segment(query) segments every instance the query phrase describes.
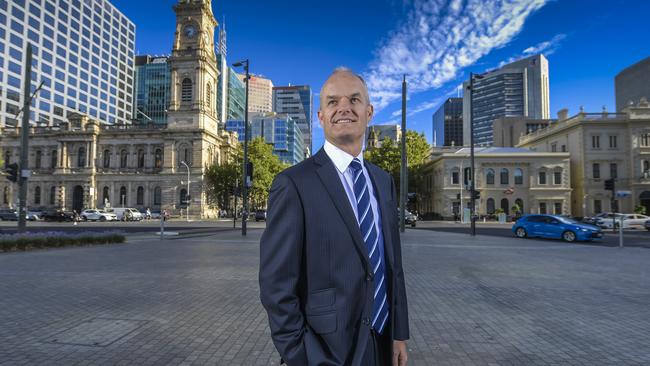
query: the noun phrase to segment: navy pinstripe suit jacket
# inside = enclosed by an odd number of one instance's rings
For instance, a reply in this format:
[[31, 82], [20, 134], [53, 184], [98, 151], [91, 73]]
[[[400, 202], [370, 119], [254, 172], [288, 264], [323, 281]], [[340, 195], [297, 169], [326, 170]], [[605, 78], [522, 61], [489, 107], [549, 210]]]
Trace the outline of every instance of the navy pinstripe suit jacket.
[[[259, 276], [261, 301], [268, 314], [273, 343], [288, 366], [322, 365], [359, 365], [370, 333], [373, 300], [374, 280], [365, 245], [355, 216], [334, 165], [322, 148], [316, 155], [278, 174], [272, 185], [268, 202], [267, 225], [260, 242], [260, 269]], [[406, 340], [409, 336], [407, 302], [402, 265], [395, 190], [393, 181], [389, 174], [369, 162], [365, 162], [381, 212], [387, 274], [388, 294], [390, 302], [390, 320], [385, 330], [395, 340]]]

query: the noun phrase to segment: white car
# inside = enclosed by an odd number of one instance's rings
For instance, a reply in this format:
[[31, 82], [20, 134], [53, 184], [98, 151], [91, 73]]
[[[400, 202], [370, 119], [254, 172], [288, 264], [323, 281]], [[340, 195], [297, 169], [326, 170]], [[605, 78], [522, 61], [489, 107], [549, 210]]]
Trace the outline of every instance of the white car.
[[[623, 219], [623, 228], [626, 229], [634, 227], [640, 228], [644, 227], [645, 222], [650, 219], [650, 217], [645, 215], [637, 214], [615, 214], [616, 227], [618, 228], [620, 225], [621, 216]], [[600, 227], [608, 229], [612, 229], [614, 224], [611, 216], [606, 218], [600, 218], [597, 223]]]
[[117, 216], [116, 214], [100, 210], [88, 209], [81, 212], [80, 216], [83, 221], [117, 221]]
[[143, 220], [144, 216], [137, 209], [133, 208], [111, 208], [111, 212], [117, 216], [117, 220], [124, 221], [139, 221]]

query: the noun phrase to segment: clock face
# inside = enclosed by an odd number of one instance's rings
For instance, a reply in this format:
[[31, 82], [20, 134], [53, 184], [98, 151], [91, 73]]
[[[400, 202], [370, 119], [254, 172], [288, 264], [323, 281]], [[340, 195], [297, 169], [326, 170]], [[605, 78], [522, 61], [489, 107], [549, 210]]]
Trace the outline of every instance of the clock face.
[[185, 26], [183, 30], [184, 35], [188, 38], [193, 38], [196, 36], [197, 32], [196, 28], [195, 26], [190, 24], [190, 25]]

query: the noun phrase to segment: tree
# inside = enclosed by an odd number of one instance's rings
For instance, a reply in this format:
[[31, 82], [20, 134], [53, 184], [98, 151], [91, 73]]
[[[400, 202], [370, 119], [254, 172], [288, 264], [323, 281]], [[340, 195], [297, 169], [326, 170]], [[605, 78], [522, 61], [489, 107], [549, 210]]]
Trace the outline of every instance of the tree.
[[241, 161], [243, 155], [241, 145], [236, 148], [234, 155], [231, 160], [220, 165], [214, 164], [207, 167], [205, 173], [204, 182], [208, 203], [213, 206], [217, 206], [221, 209], [229, 208], [231, 199], [234, 193], [235, 187], [241, 187]]
[[[423, 133], [407, 130], [406, 135], [406, 144], [408, 175], [408, 191], [416, 194], [416, 203], [413, 209], [417, 209], [417, 203], [421, 198], [419, 192], [424, 176], [423, 167], [429, 154], [430, 146], [427, 142]], [[364, 153], [364, 158], [378, 166], [392, 175], [396, 185], [396, 189], [399, 195], [401, 158], [400, 144], [388, 139], [384, 139], [379, 147], [373, 149], [369, 149]]]
[[642, 205], [639, 205], [634, 208], [634, 212], [637, 214], [644, 215], [646, 214], [646, 207]]

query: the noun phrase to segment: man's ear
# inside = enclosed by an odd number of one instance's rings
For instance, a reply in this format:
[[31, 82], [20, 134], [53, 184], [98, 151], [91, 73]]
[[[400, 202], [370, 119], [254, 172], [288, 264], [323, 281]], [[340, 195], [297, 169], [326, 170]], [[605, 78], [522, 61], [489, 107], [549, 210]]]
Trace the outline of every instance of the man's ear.
[[367, 108], [368, 122], [370, 122], [371, 121], [373, 116], [374, 116], [374, 106], [371, 104], [369, 104]]
[[324, 116], [321, 110], [318, 110], [317, 115], [321, 127], [324, 128], [324, 120], [323, 122]]

